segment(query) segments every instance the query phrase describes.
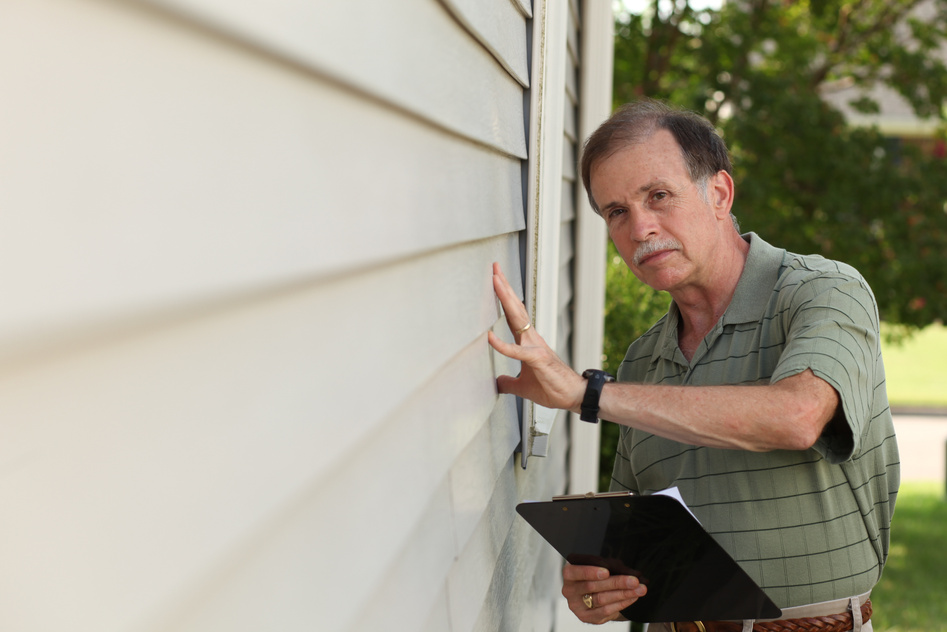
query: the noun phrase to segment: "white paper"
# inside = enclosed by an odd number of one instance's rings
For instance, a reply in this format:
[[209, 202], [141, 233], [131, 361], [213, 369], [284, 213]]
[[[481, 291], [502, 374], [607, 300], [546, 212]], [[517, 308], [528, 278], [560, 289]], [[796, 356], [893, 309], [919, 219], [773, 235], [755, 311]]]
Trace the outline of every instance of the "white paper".
[[[660, 495], [667, 496], [673, 498], [679, 502], [697, 521], [697, 518], [689, 508], [686, 503], [683, 499], [677, 486], [656, 492], [652, 495]], [[698, 519], [698, 523], [700, 522]]]

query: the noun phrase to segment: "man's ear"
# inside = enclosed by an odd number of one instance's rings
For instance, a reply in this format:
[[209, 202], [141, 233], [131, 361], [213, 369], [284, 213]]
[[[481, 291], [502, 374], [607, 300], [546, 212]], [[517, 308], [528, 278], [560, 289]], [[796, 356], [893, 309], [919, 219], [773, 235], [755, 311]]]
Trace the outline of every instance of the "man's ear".
[[733, 179], [726, 171], [720, 170], [710, 180], [708, 194], [716, 215], [721, 219], [729, 216], [734, 201], [735, 191]]

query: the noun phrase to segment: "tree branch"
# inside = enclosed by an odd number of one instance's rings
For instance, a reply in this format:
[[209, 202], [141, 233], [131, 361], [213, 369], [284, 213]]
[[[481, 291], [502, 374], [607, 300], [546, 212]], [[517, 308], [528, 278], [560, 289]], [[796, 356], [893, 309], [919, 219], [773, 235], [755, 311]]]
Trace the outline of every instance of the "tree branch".
[[659, 90], [661, 81], [666, 75], [670, 67], [674, 52], [678, 45], [683, 34], [679, 27], [692, 11], [688, 0], [684, 0], [683, 5], [679, 11], [677, 2], [672, 4], [672, 12], [668, 15], [666, 20], [662, 20], [658, 8], [658, 0], [654, 0], [652, 4], [653, 14], [651, 28], [648, 38], [647, 52], [645, 61], [643, 90], [647, 94], [653, 94]]
[[880, 16], [875, 17], [869, 26], [856, 33], [857, 28], [866, 24], [857, 16], [868, 4], [863, 0], [859, 0], [851, 5], [843, 5], [839, 11], [839, 33], [828, 53], [824, 62], [813, 71], [809, 85], [814, 89], [823, 82], [832, 70], [849, 58], [856, 49], [878, 34], [891, 29], [925, 0], [913, 0], [896, 8], [884, 3]]

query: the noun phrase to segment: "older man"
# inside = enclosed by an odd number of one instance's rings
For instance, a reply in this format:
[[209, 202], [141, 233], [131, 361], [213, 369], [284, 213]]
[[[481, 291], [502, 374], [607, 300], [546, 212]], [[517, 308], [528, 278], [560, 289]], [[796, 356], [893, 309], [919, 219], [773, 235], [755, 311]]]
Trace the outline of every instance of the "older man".
[[[709, 121], [649, 100], [622, 107], [587, 140], [582, 161], [583, 180], [593, 208], [604, 218], [612, 241], [633, 273], [648, 286], [669, 292], [673, 301], [668, 313], [630, 347], [613, 384], [593, 370], [581, 376], [562, 362], [529, 324], [529, 316], [496, 265], [493, 282], [517, 341], [511, 345], [490, 334], [490, 345], [523, 364], [519, 377], [500, 376], [498, 391], [522, 396], [545, 406], [581, 412], [584, 420], [602, 418], [623, 425], [611, 488], [646, 494], [676, 485], [701, 523], [783, 610], [795, 629], [825, 629], [825, 621], [844, 620], [842, 629], [871, 630], [869, 593], [881, 574], [888, 550], [890, 522], [899, 481], [898, 452], [886, 396], [875, 300], [865, 280], [850, 266], [815, 256], [799, 256], [771, 246], [753, 233], [741, 235], [731, 214], [735, 193], [727, 149]], [[621, 618], [621, 612], [647, 592], [633, 576], [610, 576], [604, 568], [566, 565], [563, 594], [581, 621], [600, 623]], [[776, 629], [770, 624], [747, 621], [739, 623], [701, 622], [705, 630]], [[700, 629], [695, 623], [679, 623], [666, 629]]]

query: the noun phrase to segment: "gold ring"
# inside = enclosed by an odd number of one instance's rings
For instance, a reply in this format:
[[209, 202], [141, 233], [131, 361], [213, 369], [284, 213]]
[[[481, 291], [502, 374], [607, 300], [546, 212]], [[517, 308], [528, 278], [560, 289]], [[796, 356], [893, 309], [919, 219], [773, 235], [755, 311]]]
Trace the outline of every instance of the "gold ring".
[[588, 609], [592, 609], [593, 607], [593, 599], [591, 595], [592, 594], [586, 594], [581, 598]]
[[515, 335], [519, 335], [530, 329], [532, 323], [528, 323], [523, 327], [519, 329], [518, 329], [513, 332]]

